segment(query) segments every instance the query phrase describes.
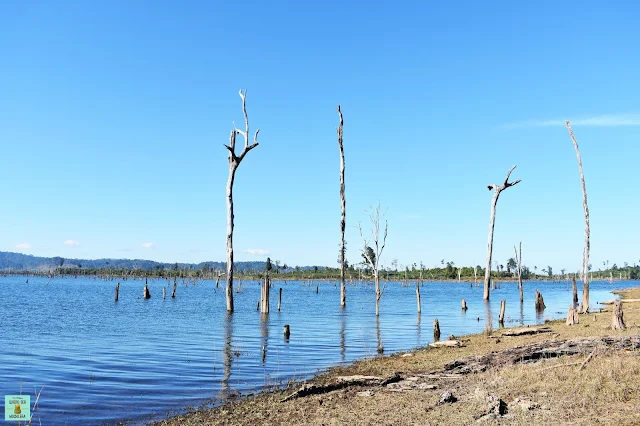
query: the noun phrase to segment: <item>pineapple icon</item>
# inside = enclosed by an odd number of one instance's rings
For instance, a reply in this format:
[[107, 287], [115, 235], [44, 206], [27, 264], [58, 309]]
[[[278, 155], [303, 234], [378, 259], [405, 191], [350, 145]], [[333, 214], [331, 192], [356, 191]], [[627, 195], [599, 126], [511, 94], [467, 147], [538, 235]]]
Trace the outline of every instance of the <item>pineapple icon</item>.
[[14, 410], [14, 414], [20, 414], [22, 413], [20, 404], [16, 402]]

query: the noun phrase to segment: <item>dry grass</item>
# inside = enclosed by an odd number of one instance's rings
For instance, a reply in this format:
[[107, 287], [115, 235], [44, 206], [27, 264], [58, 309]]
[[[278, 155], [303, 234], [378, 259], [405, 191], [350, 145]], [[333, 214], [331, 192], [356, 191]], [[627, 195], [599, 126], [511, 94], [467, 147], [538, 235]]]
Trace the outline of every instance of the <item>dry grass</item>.
[[[640, 352], [604, 351], [597, 352], [581, 372], [580, 365], [589, 354], [573, 357], [562, 357], [530, 364], [511, 365], [466, 376], [460, 380], [439, 380], [437, 390], [415, 390], [392, 392], [382, 388], [373, 388], [370, 396], [357, 395], [366, 388], [348, 388], [321, 395], [315, 395], [284, 402], [279, 402], [291, 389], [270, 392], [237, 401], [209, 410], [203, 410], [163, 421], [159, 425], [259, 425], [263, 424], [276, 425], [307, 424], [312, 425], [409, 425], [472, 424], [487, 411], [486, 394], [494, 395], [510, 404], [508, 414], [493, 419], [486, 417], [481, 420], [481, 424], [569, 424], [582, 425], [605, 424], [640, 424]], [[473, 355], [481, 355], [548, 339], [571, 339], [579, 337], [640, 334], [640, 303], [623, 303], [627, 331], [610, 330], [610, 312], [581, 315], [579, 325], [566, 326], [563, 321], [547, 322], [553, 333], [500, 338], [500, 330], [459, 338], [465, 345], [459, 348], [420, 349], [412, 352], [413, 356], [403, 357], [399, 354], [360, 361], [346, 367], [336, 367], [313, 379], [315, 384], [331, 382], [336, 376], [357, 374], [387, 376], [399, 371], [404, 376], [438, 370], [451, 361]], [[459, 398], [456, 403], [437, 405], [440, 396], [447, 389]], [[640, 299], [640, 288], [616, 292], [629, 299]], [[533, 409], [523, 409], [517, 400], [530, 401]]]

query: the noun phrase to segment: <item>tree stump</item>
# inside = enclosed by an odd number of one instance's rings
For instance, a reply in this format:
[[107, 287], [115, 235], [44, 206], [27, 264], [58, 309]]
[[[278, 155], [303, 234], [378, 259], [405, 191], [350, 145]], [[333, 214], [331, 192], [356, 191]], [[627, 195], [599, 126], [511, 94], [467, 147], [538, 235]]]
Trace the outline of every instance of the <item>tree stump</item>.
[[461, 307], [463, 311], [466, 311], [468, 309], [465, 299], [463, 298], [461, 302]]
[[163, 287], [163, 300], [166, 299], [166, 287]]
[[542, 296], [540, 292], [536, 289], [535, 300], [535, 308], [536, 312], [538, 312], [543, 311], [546, 307]]
[[612, 319], [611, 328], [614, 330], [622, 330], [626, 329], [623, 316], [622, 304], [622, 300], [615, 300], [614, 303], [612, 313]]
[[174, 282], [172, 296], [170, 297], [175, 298], [177, 287], [177, 283], [176, 278], [174, 278]]
[[269, 278], [270, 277], [266, 276], [262, 285], [261, 294], [261, 312], [264, 313], [269, 313], [270, 286]]
[[[573, 325], [579, 324], [579, 317], [577, 309], [574, 308], [575, 305], [569, 305], [569, 309], [566, 322], [566, 325], [570, 326]], [[575, 278], [574, 280], [574, 286], [575, 284]], [[575, 292], [574, 295], [576, 295]]]
[[577, 307], [578, 303], [578, 297], [577, 286], [575, 277], [573, 278], [572, 279], [573, 298], [573, 305]]
[[440, 337], [440, 331], [439, 322], [437, 318], [433, 320], [434, 338], [434, 342], [435, 342], [439, 341]]
[[501, 300], [499, 318], [499, 324], [503, 325], [504, 323], [504, 318], [506, 306], [506, 300], [502, 299], [504, 300]]
[[117, 302], [119, 298], [119, 289], [120, 283], [118, 282], [115, 288], [115, 301]]
[[290, 328], [289, 324], [285, 324], [284, 327], [284, 337], [285, 339], [289, 339], [290, 335]]
[[415, 287], [416, 291], [417, 303], [417, 313], [421, 313], [421, 299], [418, 282], [416, 282]]
[[282, 289], [280, 286], [279, 291], [279, 293], [278, 308], [279, 313], [281, 309], [282, 290]]
[[146, 283], [145, 286], [143, 290], [143, 298], [145, 299], [149, 299], [151, 296], [149, 291], [148, 286]]

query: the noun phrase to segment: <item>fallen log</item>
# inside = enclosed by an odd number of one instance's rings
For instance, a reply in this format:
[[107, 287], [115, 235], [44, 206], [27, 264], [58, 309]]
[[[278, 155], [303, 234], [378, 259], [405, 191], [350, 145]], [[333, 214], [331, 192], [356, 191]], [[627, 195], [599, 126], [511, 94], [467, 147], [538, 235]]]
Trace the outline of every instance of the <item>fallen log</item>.
[[356, 386], [376, 386], [383, 387], [389, 384], [401, 381], [402, 377], [397, 373], [387, 378], [382, 378], [375, 376], [364, 376], [360, 375], [352, 376], [341, 376], [337, 378], [335, 382], [323, 385], [304, 384], [301, 388], [282, 399], [281, 402], [285, 402], [294, 399], [314, 395], [322, 394], [349, 387]]
[[552, 332], [552, 329], [548, 327], [523, 327], [525, 328], [506, 329], [500, 336], [514, 336], [531, 335], [535, 334]]
[[429, 347], [433, 348], [446, 347], [461, 347], [462, 345], [460, 341], [456, 340], [447, 340], [445, 341], [439, 341], [431, 343], [429, 343]]

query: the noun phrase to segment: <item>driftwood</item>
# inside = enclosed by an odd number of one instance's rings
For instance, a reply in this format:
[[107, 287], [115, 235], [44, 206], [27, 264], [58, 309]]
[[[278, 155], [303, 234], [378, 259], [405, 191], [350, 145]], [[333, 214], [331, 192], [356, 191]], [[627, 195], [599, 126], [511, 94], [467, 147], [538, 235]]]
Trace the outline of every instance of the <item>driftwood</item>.
[[611, 328], [614, 330], [622, 330], [626, 329], [624, 321], [622, 306], [622, 302], [620, 300], [616, 300], [613, 306], [611, 322]]
[[576, 153], [581, 183], [583, 199], [583, 206], [585, 221], [585, 244], [583, 254], [583, 267], [582, 271], [583, 285], [583, 295], [580, 313], [589, 313], [589, 282], [588, 269], [590, 249], [590, 236], [589, 213], [586, 188], [580, 153], [578, 143], [573, 133], [572, 129], [568, 120], [565, 123], [568, 131], [573, 143]]
[[446, 365], [443, 370], [430, 373], [434, 374], [451, 374], [462, 375], [483, 372], [490, 368], [498, 368], [521, 363], [533, 363], [541, 360], [563, 356], [580, 355], [588, 351], [607, 348], [615, 350], [635, 350], [640, 349], [640, 336], [612, 336], [608, 337], [594, 337], [565, 340], [550, 340], [534, 343], [484, 355], [470, 357], [454, 361]]
[[569, 308], [566, 323], [569, 326], [579, 324], [579, 318], [578, 311], [571, 305], [569, 305]]
[[500, 193], [506, 189], [517, 184], [522, 180], [519, 180], [512, 182], [508, 182], [510, 175], [516, 166], [514, 165], [508, 172], [502, 185], [492, 184], [487, 186], [490, 191], [494, 191], [491, 207], [491, 212], [489, 228], [488, 244], [486, 264], [484, 286], [484, 294], [483, 296], [484, 300], [489, 300], [490, 287], [491, 281], [491, 268], [492, 252], [494, 228], [496, 212], [496, 206]]
[[311, 395], [323, 394], [348, 387], [355, 386], [378, 386], [383, 387], [402, 380], [401, 376], [397, 373], [387, 378], [382, 378], [375, 376], [346, 376], [338, 377], [335, 382], [323, 385], [304, 384], [301, 388], [281, 400], [281, 402], [285, 402], [294, 399]]
[[578, 370], [579, 371], [583, 370], [588, 362], [590, 361], [595, 353], [596, 349], [594, 349], [584, 361], [583, 361]]
[[456, 340], [446, 340], [444, 341], [440, 341], [434, 342], [429, 344], [429, 347], [433, 348], [446, 347], [461, 347], [462, 345], [460, 341]]
[[514, 336], [531, 335], [535, 334], [552, 332], [552, 329], [549, 327], [526, 327], [522, 328], [507, 329], [500, 335], [504, 336], [508, 336], [512, 337]]

